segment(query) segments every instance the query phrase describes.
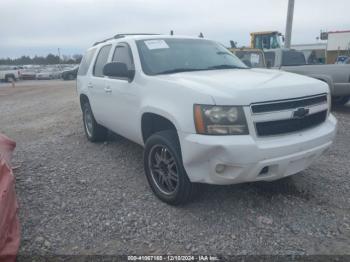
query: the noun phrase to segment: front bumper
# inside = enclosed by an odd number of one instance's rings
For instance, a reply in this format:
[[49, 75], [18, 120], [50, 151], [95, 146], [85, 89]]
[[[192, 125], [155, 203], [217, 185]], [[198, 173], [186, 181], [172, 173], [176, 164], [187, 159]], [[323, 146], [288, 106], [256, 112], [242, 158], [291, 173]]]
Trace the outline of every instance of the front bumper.
[[[213, 136], [183, 133], [179, 132], [183, 163], [190, 180], [194, 182], [213, 184], [232, 184], [264, 180], [269, 181], [279, 179], [299, 172], [305, 169], [327, 149], [331, 145], [336, 133], [336, 129], [337, 121], [334, 116], [330, 114], [326, 121], [319, 126], [303, 131], [290, 134], [260, 138], [249, 135], [239, 136]], [[219, 164], [225, 167], [218, 173], [216, 169]]]

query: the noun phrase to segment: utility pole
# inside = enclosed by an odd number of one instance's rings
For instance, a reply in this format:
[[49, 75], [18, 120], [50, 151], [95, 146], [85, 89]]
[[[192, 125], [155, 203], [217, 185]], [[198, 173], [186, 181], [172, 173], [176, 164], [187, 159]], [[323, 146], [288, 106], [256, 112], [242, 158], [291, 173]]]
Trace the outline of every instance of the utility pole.
[[61, 68], [60, 63], [60, 48], [58, 48], [58, 62], [59, 68]]
[[288, 0], [288, 4], [287, 19], [286, 23], [285, 38], [285, 48], [290, 48], [291, 44], [291, 40], [292, 28], [293, 21], [294, 5], [294, 0]]

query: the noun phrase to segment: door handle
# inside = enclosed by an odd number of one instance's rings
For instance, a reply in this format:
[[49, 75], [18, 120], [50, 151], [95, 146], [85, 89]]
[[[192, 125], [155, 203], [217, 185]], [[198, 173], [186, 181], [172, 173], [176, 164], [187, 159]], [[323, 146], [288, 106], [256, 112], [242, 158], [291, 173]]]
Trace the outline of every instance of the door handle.
[[106, 93], [112, 93], [112, 89], [109, 87], [105, 87], [104, 89]]
[[88, 88], [93, 88], [93, 87], [92, 83], [88, 83], [87, 87], [88, 85]]

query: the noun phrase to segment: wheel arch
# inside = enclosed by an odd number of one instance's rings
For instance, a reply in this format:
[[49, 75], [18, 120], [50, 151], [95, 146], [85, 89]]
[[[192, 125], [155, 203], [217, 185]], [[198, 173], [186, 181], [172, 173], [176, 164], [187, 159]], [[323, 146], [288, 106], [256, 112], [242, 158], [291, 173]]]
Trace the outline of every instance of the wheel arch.
[[83, 108], [84, 103], [88, 102], [90, 105], [90, 103], [89, 99], [87, 95], [82, 93], [83, 94], [80, 94], [79, 98], [80, 102], [80, 106], [82, 110]]
[[160, 112], [148, 111], [142, 113], [141, 120], [141, 130], [143, 143], [146, 143], [147, 139], [153, 134], [160, 131], [169, 130], [174, 130], [177, 134], [177, 129], [175, 121], [168, 115], [161, 114]]

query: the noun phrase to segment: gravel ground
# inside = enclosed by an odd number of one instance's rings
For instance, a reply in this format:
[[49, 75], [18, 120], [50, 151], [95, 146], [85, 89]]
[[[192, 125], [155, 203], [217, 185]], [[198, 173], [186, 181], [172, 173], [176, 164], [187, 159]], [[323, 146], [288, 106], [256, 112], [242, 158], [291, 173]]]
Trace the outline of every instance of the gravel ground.
[[22, 227], [22, 238], [20, 250], [21, 255], [36, 254], [200, 254], [350, 254], [350, 106], [333, 109], [339, 121], [339, 129], [336, 141], [330, 150], [307, 170], [289, 179], [268, 183], [256, 183], [227, 186], [204, 186], [201, 195], [192, 203], [184, 207], [171, 207], [159, 201], [151, 192], [143, 172], [141, 147], [116, 135], [111, 135], [109, 141], [95, 145], [86, 140], [82, 126], [81, 114], [75, 89], [75, 81], [26, 81], [18, 83], [16, 88], [12, 89], [6, 84], [0, 84], [0, 130], [18, 142], [14, 158], [14, 165], [21, 165], [15, 171], [17, 192], [20, 205], [20, 219]]

